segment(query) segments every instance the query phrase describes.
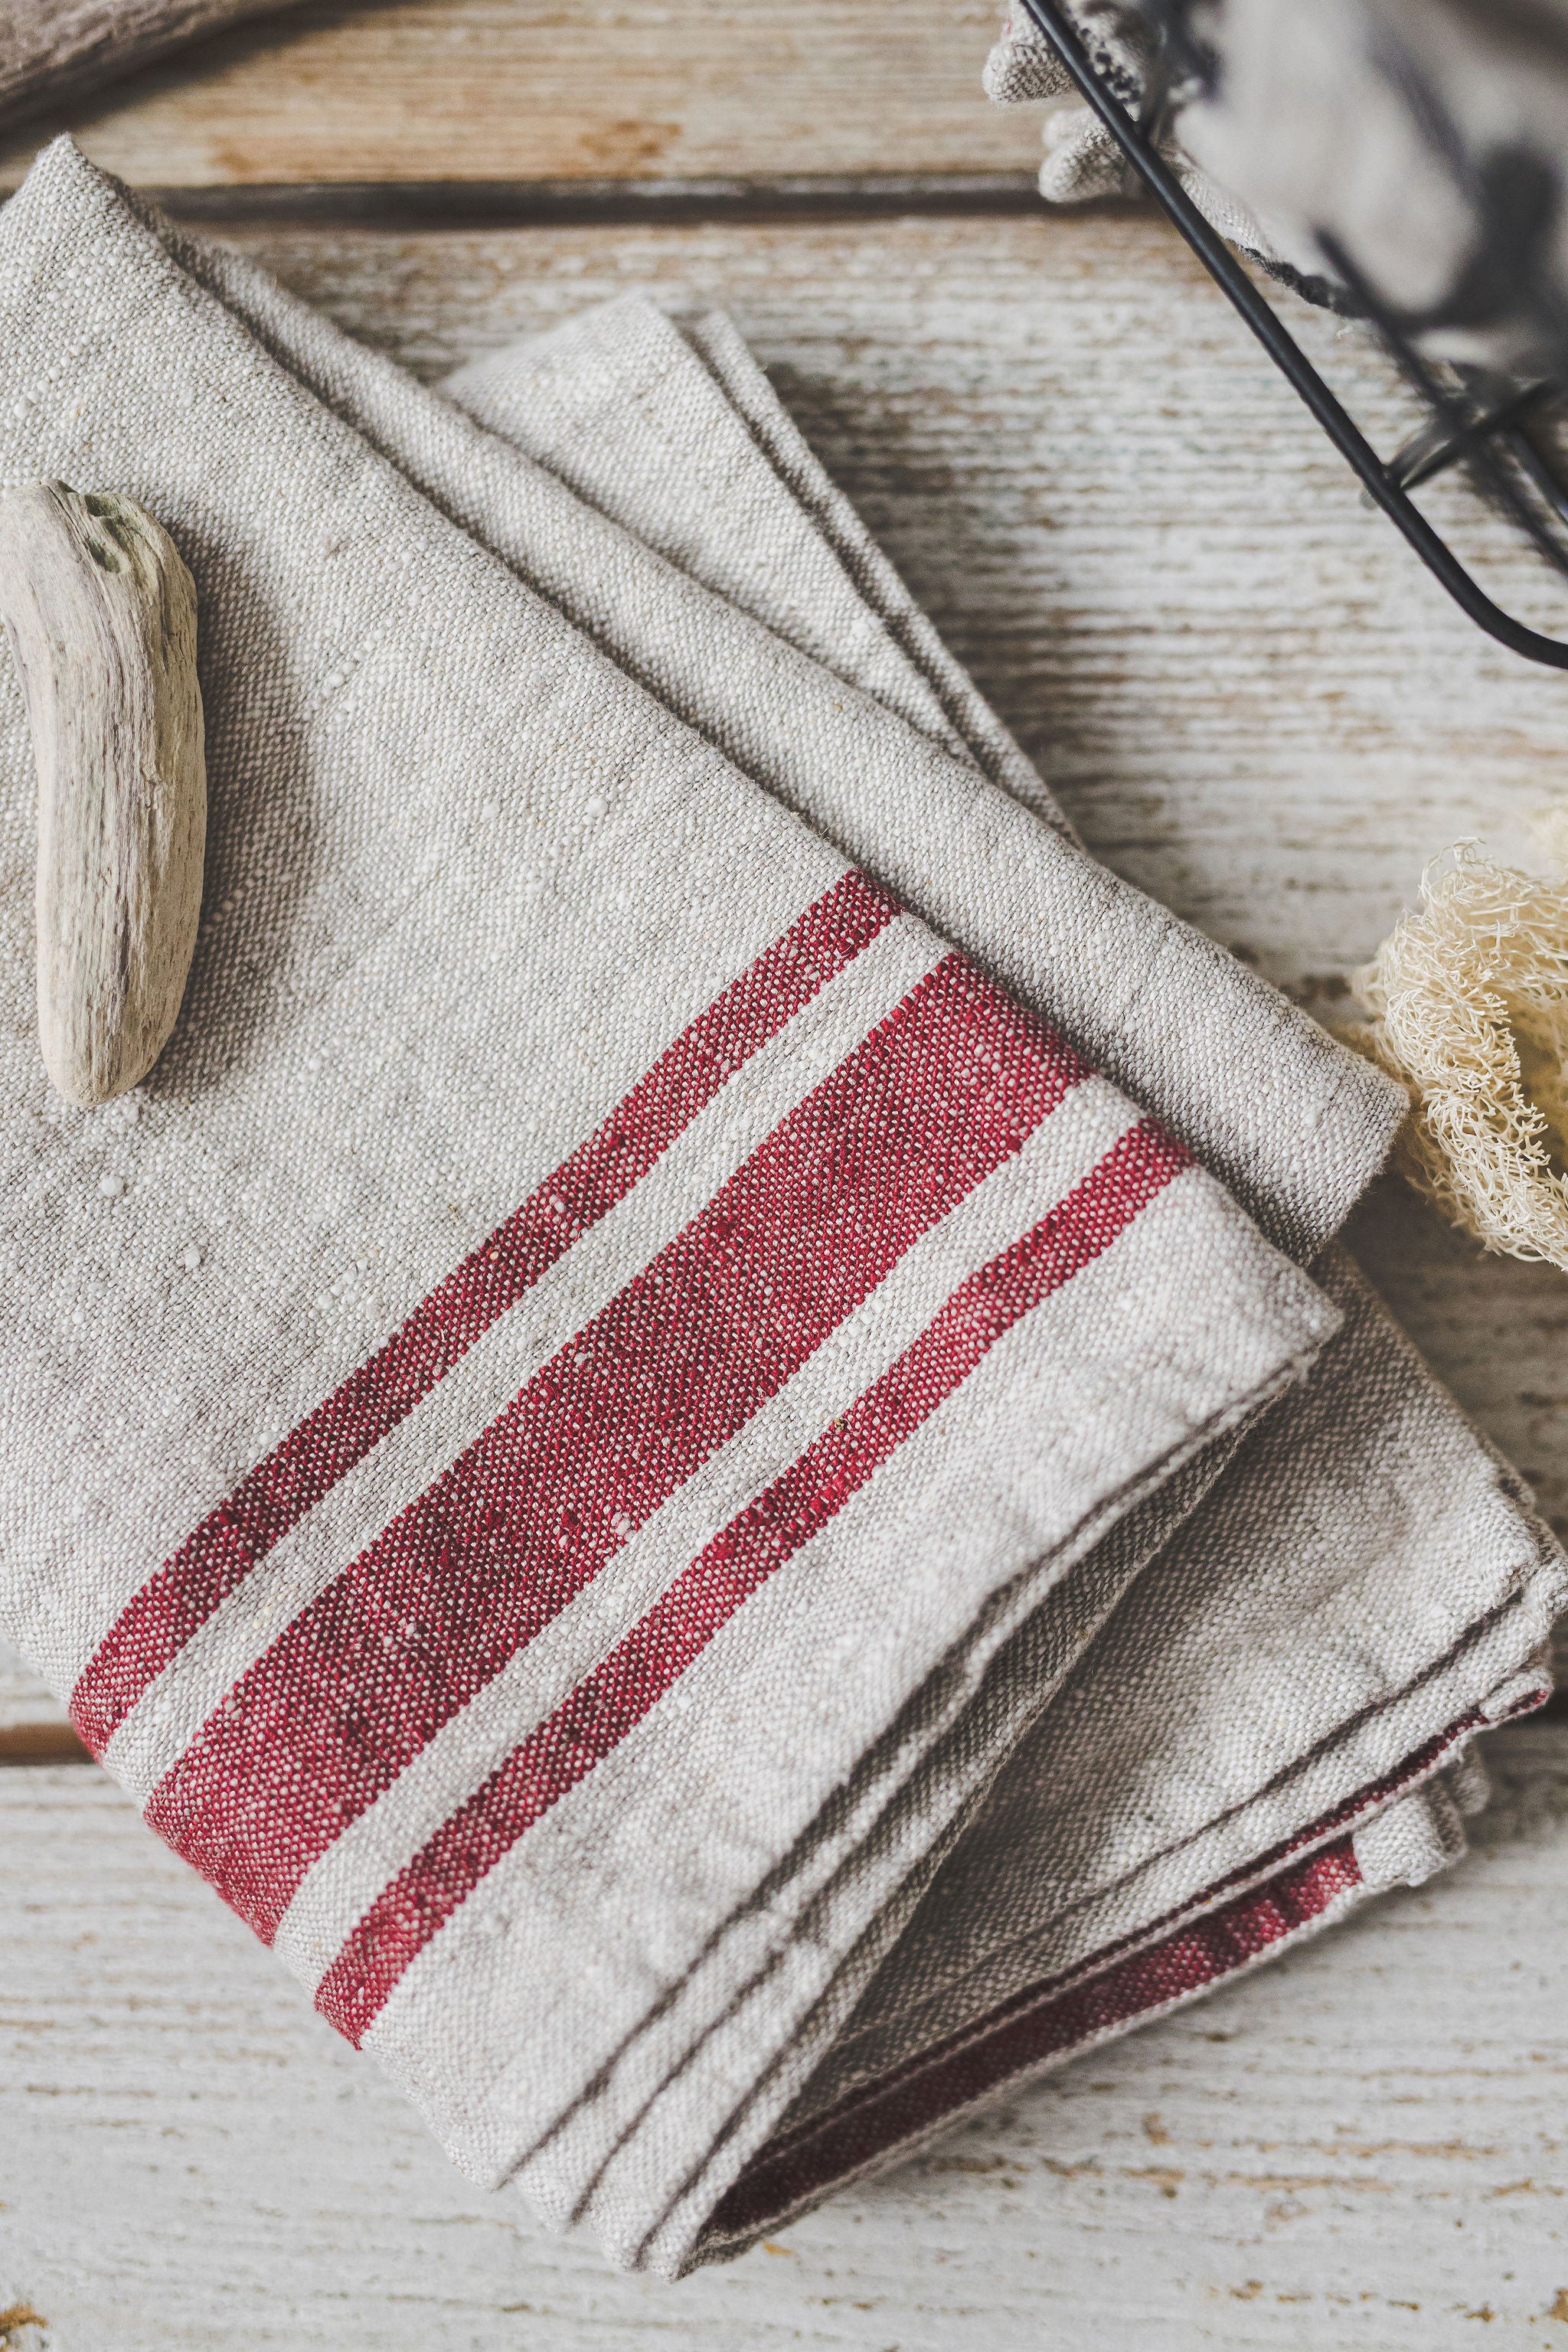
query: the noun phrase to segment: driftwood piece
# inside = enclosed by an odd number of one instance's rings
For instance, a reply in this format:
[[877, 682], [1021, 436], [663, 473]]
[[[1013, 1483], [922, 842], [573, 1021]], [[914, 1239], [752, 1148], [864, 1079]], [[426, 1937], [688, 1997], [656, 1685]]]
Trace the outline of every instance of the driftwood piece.
[[293, 4], [291, 0], [11, 0], [0, 9], [0, 122], [8, 122], [127, 73], [173, 47], [242, 20]]
[[205, 833], [205, 776], [202, 705], [196, 671], [195, 594], [188, 572], [163, 526], [130, 499], [40, 481], [0, 495], [0, 610], [20, 673], [38, 774], [37, 982], [41, 1050], [52, 1084], [70, 1101], [100, 1103], [133, 1087], [156, 1060], [176, 1021], [194, 949], [200, 905]]

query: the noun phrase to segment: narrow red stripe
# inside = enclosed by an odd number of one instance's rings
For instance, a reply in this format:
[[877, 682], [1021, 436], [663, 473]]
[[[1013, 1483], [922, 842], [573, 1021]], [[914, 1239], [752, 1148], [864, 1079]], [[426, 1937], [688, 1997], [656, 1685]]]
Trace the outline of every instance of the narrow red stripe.
[[1086, 1070], [1075, 1055], [959, 957], [949, 957], [782, 1123], [698, 1217], [547, 1365], [458, 1461], [353, 1562], [247, 1673], [154, 1792], [147, 1818], [268, 1938], [309, 1866], [426, 1743], [602, 1567], [614, 1551], [872, 1293], [909, 1246], [1020, 1145]]
[[639, 1180], [731, 1076], [900, 912], [896, 901], [866, 876], [851, 870], [680, 1035], [596, 1132], [430, 1295], [389, 1340], [302, 1422], [205, 1520], [131, 1601], [79, 1680], [69, 1708], [76, 1729], [95, 1754], [208, 1616], [276, 1542], [421, 1401], [474, 1342]]
[[1042, 2000], [933, 2063], [858, 2100], [757, 2163], [732, 2187], [713, 2214], [712, 2228], [721, 2237], [740, 2235], [775, 2221], [822, 2190], [910, 2142], [1018, 2074], [1163, 2006], [1212, 1986], [1314, 1919], [1362, 1883], [1350, 1838], [1345, 1837], [1286, 1867], [1269, 1881], [1072, 1990]]
[[752, 1592], [818, 1531], [965, 1379], [1005, 1330], [1105, 1250], [1190, 1159], [1181, 1146], [1146, 1121], [1125, 1134], [1094, 1170], [1026, 1235], [963, 1283], [910, 1349], [804, 1454], [707, 1547], [562, 1707], [533, 1732], [384, 1891], [350, 1937], [318, 1990], [317, 2006], [357, 2044], [411, 1959], [517, 1839], [629, 1733]]

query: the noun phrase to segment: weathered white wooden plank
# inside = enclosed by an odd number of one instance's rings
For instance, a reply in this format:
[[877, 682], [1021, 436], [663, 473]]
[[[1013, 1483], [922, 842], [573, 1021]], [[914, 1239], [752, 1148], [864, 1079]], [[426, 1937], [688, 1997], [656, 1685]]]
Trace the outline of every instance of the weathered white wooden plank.
[[453, 2172], [396, 2095], [337, 2040], [261, 1951], [96, 1772], [55, 1769], [0, 1775], [0, 2308], [19, 2303], [46, 2316], [48, 2352], [226, 2352], [230, 2346], [342, 2352], [602, 2352], [648, 2340], [695, 2352], [783, 2352], [785, 2346], [910, 2352], [1268, 2347], [1268, 2352], [1443, 2352], [1475, 2342], [1568, 2344], [1563, 1950], [1568, 1932], [1568, 1727], [1512, 1729], [1489, 1744], [1504, 1799], [1458, 1875], [1384, 1905], [1219, 1997], [1024, 2092], [915, 2164], [833, 2204], [790, 2232], [784, 2248], [673, 2286], [608, 2273], [591, 2246], [549, 2240], [510, 2194], [478, 2191]]
[[46, 114], [0, 150], [0, 184], [12, 184], [42, 135], [73, 128], [92, 157], [126, 177], [158, 185], [241, 183], [693, 177], [1026, 170], [1038, 159], [1038, 124], [987, 104], [978, 77], [1001, 13], [995, 0], [901, 0], [894, 16], [877, 0], [797, 0], [790, 9], [763, 12], [739, 0], [404, 0], [395, 6], [311, 0], [280, 18], [240, 28], [90, 99]]

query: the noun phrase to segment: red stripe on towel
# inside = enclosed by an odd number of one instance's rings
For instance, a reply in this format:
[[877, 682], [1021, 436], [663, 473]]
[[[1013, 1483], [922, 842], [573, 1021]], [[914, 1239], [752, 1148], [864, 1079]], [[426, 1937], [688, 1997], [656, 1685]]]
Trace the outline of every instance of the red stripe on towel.
[[346, 1943], [317, 1991], [317, 2007], [357, 2045], [409, 1963], [482, 1878], [533, 1823], [633, 1730], [751, 1594], [816, 1533], [964, 1381], [1005, 1331], [1104, 1251], [1190, 1159], [1184, 1149], [1146, 1121], [1126, 1133], [1089, 1175], [1027, 1234], [963, 1283], [910, 1349], [784, 1474], [718, 1536], [555, 1713], [529, 1736], [379, 1897]]
[[711, 2229], [721, 2239], [740, 2236], [779, 2221], [821, 2192], [930, 2133], [945, 2119], [1020, 2075], [1205, 1990], [1245, 1967], [1317, 1918], [1362, 1884], [1351, 1838], [1344, 1837], [1281, 1869], [1278, 1874], [1164, 1939], [1069, 1990], [1037, 1998], [1019, 2013], [1013, 2003], [1005, 2021], [887, 2083], [874, 2084], [758, 2160], [731, 2189], [712, 2216]]
[[426, 1396], [475, 1341], [637, 1181], [737, 1069], [776, 1034], [901, 911], [889, 893], [853, 870], [813, 906], [677, 1039], [599, 1129], [424, 1301], [394, 1336], [305, 1419], [206, 1518], [130, 1601], [76, 1685], [69, 1713], [79, 1736], [96, 1754], [201, 1624], [279, 1538]]
[[1076, 1055], [959, 956], [947, 957], [771, 1135], [693, 1221], [524, 1387], [513, 1403], [309, 1606], [236, 1685], [153, 1793], [146, 1818], [268, 1939], [311, 1864], [387, 1788], [412, 1759], [600, 1569], [616, 1549], [808, 1359], [837, 1325], [872, 1294], [907, 1249], [1023, 1143], [1088, 1068]]

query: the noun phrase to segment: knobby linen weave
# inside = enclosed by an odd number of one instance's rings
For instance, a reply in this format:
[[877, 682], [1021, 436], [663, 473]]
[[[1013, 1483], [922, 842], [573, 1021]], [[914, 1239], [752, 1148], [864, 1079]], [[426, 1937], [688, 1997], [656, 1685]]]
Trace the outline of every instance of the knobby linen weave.
[[552, 2221], [588, 2218], [615, 2258], [674, 2273], [746, 2240], [999, 2084], [1205, 1985], [1457, 1850], [1462, 1750], [1475, 1727], [1535, 1696], [1561, 1563], [1513, 1479], [1463, 1424], [1339, 1255], [1304, 1274], [1387, 1149], [1398, 1098], [1257, 981], [1094, 865], [817, 471], [723, 321], [685, 339], [635, 303], [426, 393], [234, 259], [182, 240], [59, 142], [0, 218], [6, 478], [50, 474], [139, 496], [172, 528], [199, 585], [213, 806], [203, 934], [177, 1037], [128, 1103], [82, 1114], [48, 1096], [32, 1039], [28, 746], [7, 684], [4, 1202], [16, 1268], [0, 1509], [0, 1613], [109, 1768], [481, 2179], [519, 2180]]

